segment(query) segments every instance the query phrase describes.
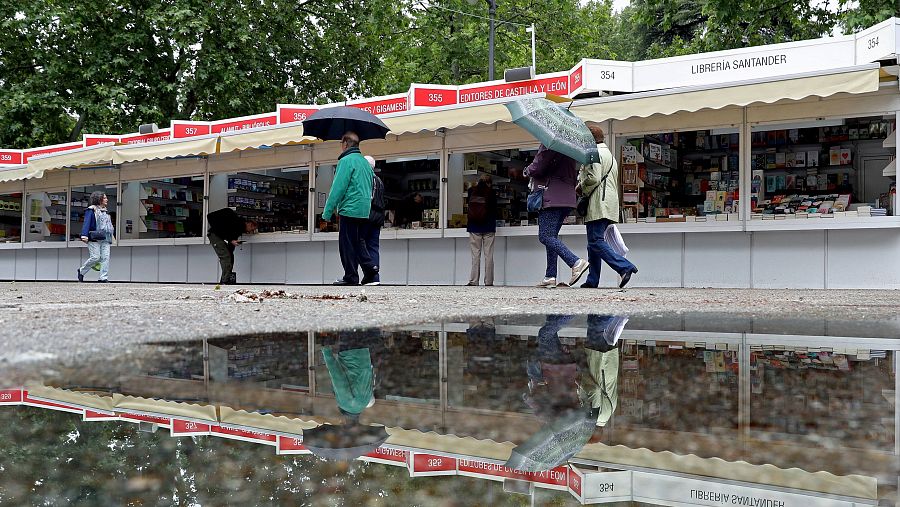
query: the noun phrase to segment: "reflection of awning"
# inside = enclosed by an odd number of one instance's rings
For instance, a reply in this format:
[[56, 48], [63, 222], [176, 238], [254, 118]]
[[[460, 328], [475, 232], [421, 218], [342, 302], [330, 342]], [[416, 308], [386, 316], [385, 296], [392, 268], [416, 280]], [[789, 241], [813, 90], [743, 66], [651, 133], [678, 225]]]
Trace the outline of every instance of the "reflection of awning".
[[225, 153], [237, 150], [257, 149], [263, 146], [271, 146], [301, 144], [316, 142], [316, 138], [304, 136], [302, 124], [298, 123], [293, 124], [264, 127], [222, 135], [220, 143], [220, 152]]
[[218, 135], [183, 140], [165, 141], [144, 144], [124, 145], [114, 147], [114, 163], [121, 163], [170, 158], [213, 154], [217, 152]]
[[265, 430], [282, 433], [301, 435], [304, 429], [310, 429], [320, 426], [317, 422], [290, 418], [282, 416], [276, 416], [268, 414], [253, 413], [242, 410], [234, 410], [228, 407], [220, 406], [220, 423], [251, 428], [259, 430]]
[[570, 110], [585, 120], [603, 121], [611, 119], [621, 120], [633, 117], [646, 117], [656, 114], [668, 115], [678, 112], [692, 112], [704, 109], [718, 109], [730, 106], [743, 106], [755, 103], [773, 103], [780, 100], [799, 100], [811, 96], [826, 97], [839, 93], [859, 94], [877, 91], [879, 87], [879, 71], [877, 65], [866, 65], [849, 70], [835, 71], [814, 75], [789, 79], [750, 82], [728, 86], [692, 87], [591, 99], [576, 102]]

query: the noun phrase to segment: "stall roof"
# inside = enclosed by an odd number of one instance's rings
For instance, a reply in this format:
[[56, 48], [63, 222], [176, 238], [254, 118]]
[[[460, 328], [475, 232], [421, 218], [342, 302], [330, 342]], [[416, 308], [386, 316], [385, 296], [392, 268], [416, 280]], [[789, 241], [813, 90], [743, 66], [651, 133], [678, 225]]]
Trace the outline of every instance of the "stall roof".
[[572, 108], [573, 112], [587, 120], [625, 119], [635, 117], [647, 117], [656, 114], [668, 115], [680, 112], [692, 112], [704, 109], [719, 109], [731, 106], [744, 106], [754, 103], [772, 103], [782, 100], [799, 100], [811, 96], [826, 97], [839, 93], [859, 94], [878, 91], [880, 74], [878, 64], [869, 64], [845, 69], [839, 69], [773, 79], [764, 79], [726, 85], [713, 85], [698, 87], [688, 87], [599, 98], [576, 101]]
[[237, 150], [256, 149], [266, 146], [270, 147], [284, 145], [306, 144], [318, 142], [317, 138], [303, 135], [303, 126], [299, 122], [290, 124], [255, 128], [222, 135], [220, 141], [220, 153], [226, 153]]

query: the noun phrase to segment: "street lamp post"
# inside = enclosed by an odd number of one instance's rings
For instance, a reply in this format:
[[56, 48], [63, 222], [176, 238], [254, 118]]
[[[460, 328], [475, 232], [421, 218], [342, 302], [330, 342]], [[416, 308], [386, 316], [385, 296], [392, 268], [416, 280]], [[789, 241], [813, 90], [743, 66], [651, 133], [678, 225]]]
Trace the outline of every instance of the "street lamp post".
[[[496, 0], [485, 0], [489, 8], [489, 18], [490, 22], [489, 37], [489, 80], [494, 80], [494, 50], [495, 28], [496, 4]], [[467, 0], [471, 5], [475, 5], [479, 0]]]
[[495, 29], [496, 1], [494, 0], [484, 0], [488, 3], [489, 9], [490, 24], [489, 35], [489, 81], [494, 81], [494, 51]]

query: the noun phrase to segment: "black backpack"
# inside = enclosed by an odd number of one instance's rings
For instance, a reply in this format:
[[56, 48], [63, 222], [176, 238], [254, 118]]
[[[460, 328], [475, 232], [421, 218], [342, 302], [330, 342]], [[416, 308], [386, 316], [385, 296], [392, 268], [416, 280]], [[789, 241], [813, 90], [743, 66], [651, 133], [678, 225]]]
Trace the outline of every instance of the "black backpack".
[[379, 226], [383, 226], [385, 219], [384, 186], [382, 180], [377, 175], [373, 175], [373, 187], [371, 205], [369, 219], [370, 222]]
[[488, 220], [488, 203], [492, 190], [485, 185], [478, 184], [470, 190], [468, 202], [468, 219], [470, 223], [481, 224]]

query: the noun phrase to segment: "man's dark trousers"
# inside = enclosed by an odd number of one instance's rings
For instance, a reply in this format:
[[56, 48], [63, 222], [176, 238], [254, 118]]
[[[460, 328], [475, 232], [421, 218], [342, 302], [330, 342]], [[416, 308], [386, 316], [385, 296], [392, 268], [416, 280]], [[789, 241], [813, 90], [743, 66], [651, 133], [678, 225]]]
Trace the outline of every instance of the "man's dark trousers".
[[368, 218], [354, 218], [341, 215], [339, 226], [339, 251], [345, 274], [342, 280], [351, 284], [360, 284], [358, 268], [362, 267], [364, 275], [370, 274], [374, 275], [376, 266], [370, 256], [363, 235], [364, 228], [368, 222]]

